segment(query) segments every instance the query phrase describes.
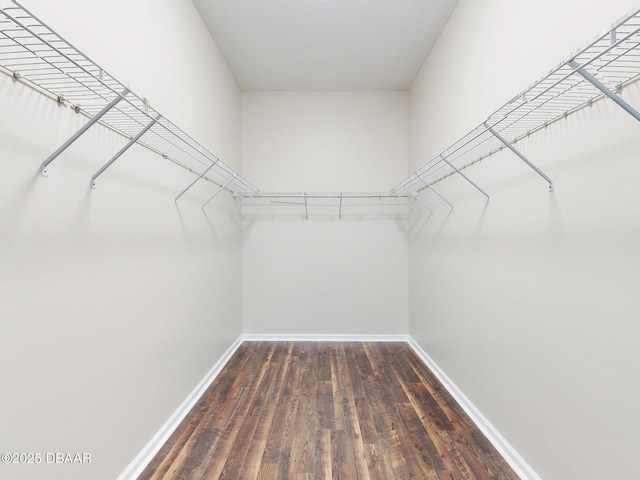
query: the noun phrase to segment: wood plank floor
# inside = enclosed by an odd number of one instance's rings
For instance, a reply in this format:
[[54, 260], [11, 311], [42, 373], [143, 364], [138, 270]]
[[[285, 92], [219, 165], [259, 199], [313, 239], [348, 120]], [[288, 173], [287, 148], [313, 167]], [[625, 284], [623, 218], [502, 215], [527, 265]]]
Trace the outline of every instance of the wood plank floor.
[[319, 342], [244, 342], [217, 378], [139, 478], [143, 480], [259, 479], [266, 480], [366, 479], [370, 480], [401, 479], [458, 480], [519, 479], [406, 343]]

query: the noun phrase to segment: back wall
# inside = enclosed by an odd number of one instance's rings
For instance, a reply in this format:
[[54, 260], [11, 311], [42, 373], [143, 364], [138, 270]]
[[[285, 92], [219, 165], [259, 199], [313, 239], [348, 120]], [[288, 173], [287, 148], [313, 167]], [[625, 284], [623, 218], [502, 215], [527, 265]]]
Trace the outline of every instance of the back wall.
[[[352, 205], [344, 208], [344, 218], [339, 221], [337, 208], [309, 207], [309, 220], [304, 220], [304, 205], [297, 200], [297, 205], [246, 207], [243, 234], [243, 328], [246, 333], [381, 334], [408, 333], [407, 298], [407, 250], [405, 209], [392, 208], [381, 215], [372, 216], [366, 208]], [[243, 174], [264, 191], [355, 191], [386, 191], [407, 174], [407, 145], [408, 98], [406, 92], [375, 91], [371, 92], [254, 92], [242, 94], [242, 158]]]

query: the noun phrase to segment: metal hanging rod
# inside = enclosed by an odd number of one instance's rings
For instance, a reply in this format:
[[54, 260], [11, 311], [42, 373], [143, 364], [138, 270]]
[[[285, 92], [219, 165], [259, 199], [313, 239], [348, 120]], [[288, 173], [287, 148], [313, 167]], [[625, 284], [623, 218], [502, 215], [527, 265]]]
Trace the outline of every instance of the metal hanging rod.
[[[0, 67], [19, 81], [89, 117], [89, 121], [43, 162], [41, 171], [45, 176], [52, 162], [92, 126], [98, 123], [124, 136], [129, 140], [126, 146], [93, 176], [91, 183], [95, 186], [95, 179], [132, 145], [139, 144], [157, 153], [197, 175], [219, 186], [226, 185], [225, 189], [232, 193], [254, 193], [258, 191], [254, 186], [208, 150], [152, 107], [147, 99], [137, 94], [73, 46], [15, 0], [9, 2], [0, 0]], [[233, 180], [227, 183], [230, 176]]]

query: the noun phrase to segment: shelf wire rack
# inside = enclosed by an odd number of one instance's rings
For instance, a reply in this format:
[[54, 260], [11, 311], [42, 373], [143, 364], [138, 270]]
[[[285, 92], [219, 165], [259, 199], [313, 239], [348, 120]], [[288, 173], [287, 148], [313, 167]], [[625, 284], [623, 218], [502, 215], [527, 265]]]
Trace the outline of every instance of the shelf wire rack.
[[[136, 143], [151, 150], [197, 175], [196, 180], [204, 179], [233, 194], [256, 194], [258, 190], [232, 168], [152, 107], [146, 99], [136, 94], [72, 45], [16, 1], [0, 0], [0, 70], [16, 79], [84, 115], [90, 119], [88, 123], [42, 163], [42, 173], [46, 176], [50, 164], [70, 145], [94, 124], [98, 123], [124, 136], [129, 142], [91, 178], [91, 185], [95, 186], [96, 179], [121, 155], [132, 145]], [[187, 188], [176, 199], [186, 192]]]
[[91, 178], [91, 185], [95, 186], [96, 179], [133, 144], [137, 143], [196, 174], [192, 183], [176, 196], [176, 201], [200, 180], [204, 179], [218, 186], [214, 194], [203, 204], [203, 208], [221, 192], [230, 192], [239, 204], [234, 213], [253, 200], [262, 198], [273, 204], [303, 204], [307, 219], [309, 202], [337, 202], [341, 218], [344, 200], [396, 199], [403, 202], [419, 216], [421, 208], [434, 212], [419, 194], [429, 188], [453, 210], [453, 205], [434, 186], [446, 177], [457, 174], [466, 180], [489, 200], [489, 195], [466, 174], [466, 168], [507, 147], [549, 183], [549, 189], [553, 191], [553, 181], [514, 146], [519, 140], [603, 98], [610, 98], [638, 120], [640, 113], [618, 95], [621, 89], [640, 79], [640, 8], [626, 15], [588, 45], [568, 58], [493, 113], [483, 122], [387, 192], [261, 192], [246, 179], [153, 108], [145, 98], [137, 95], [56, 33], [16, 1], [0, 0], [0, 70], [89, 118], [88, 123], [43, 162], [42, 173], [46, 176], [48, 167], [65, 149], [94, 124], [98, 123], [124, 136], [130, 141]]
[[[252, 198], [252, 205], [263, 207], [293, 207], [303, 213], [306, 220], [312, 214], [316, 215], [320, 212], [341, 218], [353, 211], [360, 212], [372, 207], [380, 211], [382, 207], [396, 207], [403, 204], [398, 202], [398, 195], [392, 195], [388, 192], [315, 192], [260, 192]], [[408, 195], [401, 195], [399, 198], [405, 202]], [[417, 214], [421, 213], [415, 210]]]
[[514, 146], [518, 141], [579, 110], [603, 98], [610, 98], [640, 122], [640, 113], [619, 96], [620, 90], [640, 79], [640, 7], [626, 15], [588, 45], [572, 55], [493, 113], [483, 122], [422, 166], [392, 189], [391, 193], [410, 192], [416, 195], [449, 176], [459, 174], [489, 199], [489, 195], [465, 174], [465, 169], [504, 148], [509, 148], [549, 183], [549, 190], [553, 191], [553, 181]]

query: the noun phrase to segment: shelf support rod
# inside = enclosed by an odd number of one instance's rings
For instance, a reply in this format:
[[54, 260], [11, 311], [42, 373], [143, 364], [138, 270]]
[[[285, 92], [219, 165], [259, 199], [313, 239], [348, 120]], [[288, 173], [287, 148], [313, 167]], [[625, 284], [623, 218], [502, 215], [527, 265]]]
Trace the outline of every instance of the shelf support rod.
[[309, 220], [308, 219], [308, 210], [307, 195], [308, 194], [304, 193], [304, 197], [305, 213], [305, 219]]
[[258, 193], [258, 191], [256, 190], [247, 198], [235, 209], [231, 212], [231, 215], [235, 214], [238, 211]]
[[127, 88], [126, 88], [99, 112], [95, 115], [62, 145], [43, 162], [41, 166], [41, 173], [44, 177], [48, 176], [47, 166], [51, 163], [64, 151], [101, 118], [127, 95], [131, 91]]
[[468, 182], [484, 195], [487, 199], [487, 203], [490, 203], [490, 198], [488, 194], [461, 171], [451, 163], [447, 160], [445, 156], [441, 155], [442, 160], [446, 163], [459, 174]]
[[213, 163], [201, 174], [187, 187], [178, 195], [174, 198], [174, 203], [177, 203], [177, 200], [192, 187], [208, 173], [214, 166], [218, 164], [220, 160], [217, 160]]
[[402, 188], [410, 195], [415, 199], [423, 206], [427, 209], [433, 214], [433, 210], [417, 195], [413, 192], [403, 186]]
[[406, 200], [401, 196], [399, 194], [395, 194], [395, 196], [404, 202], [411, 210], [415, 212], [418, 217], [421, 217], [421, 213], [412, 205]]
[[154, 119], [153, 119], [117, 153], [104, 165], [92, 176], [91, 181], [91, 187], [95, 189], [95, 182], [98, 177], [107, 169], [123, 154], [134, 144], [162, 117], [159, 113]]
[[640, 121], [640, 113], [619, 96], [613, 92], [592, 75], [579, 65], [575, 60], [572, 60], [567, 64], [604, 94], [620, 106], [637, 120]]
[[452, 211], [454, 210], [454, 206], [428, 182], [421, 176], [421, 175], [417, 174], [415, 175], [425, 184], [427, 188], [431, 189], [434, 193], [449, 205]]
[[342, 219], [342, 206], [343, 194], [341, 191], [340, 195], [339, 208], [339, 219]]
[[201, 207], [202, 209], [219, 194], [224, 190], [237, 178], [238, 174], [236, 173], [233, 177], [216, 191]]
[[553, 181], [543, 172], [534, 164], [530, 161], [518, 150], [514, 147], [485, 122], [484, 125], [493, 136], [495, 137], [515, 154], [535, 171], [549, 183], [549, 191], [553, 193]]

